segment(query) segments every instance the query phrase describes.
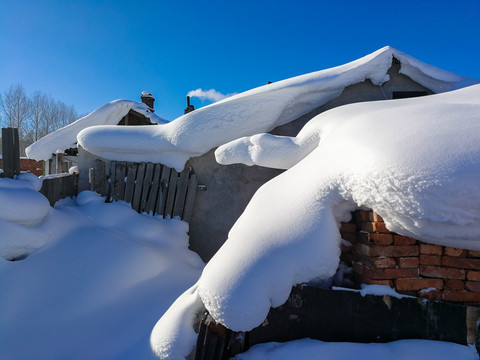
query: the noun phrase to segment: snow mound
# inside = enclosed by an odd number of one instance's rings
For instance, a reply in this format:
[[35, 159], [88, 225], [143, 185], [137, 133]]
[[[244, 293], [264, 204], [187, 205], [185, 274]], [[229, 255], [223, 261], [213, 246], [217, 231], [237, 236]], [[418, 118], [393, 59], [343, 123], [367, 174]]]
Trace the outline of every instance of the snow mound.
[[1, 230], [0, 239], [0, 257], [7, 259], [12, 259], [25, 256], [35, 251], [44, 245], [49, 237], [49, 233], [37, 233], [37, 225], [46, 219], [50, 214], [51, 208], [49, 202], [42, 194], [38, 193], [41, 187], [42, 180], [31, 174], [20, 174], [14, 179], [0, 178], [0, 226]]
[[[274, 159], [278, 162], [286, 161], [289, 169], [262, 186], [253, 197], [244, 212], [231, 229], [227, 240], [206, 266], [198, 283], [197, 292], [206, 308], [214, 319], [233, 330], [246, 331], [260, 325], [268, 314], [269, 308], [284, 304], [294, 284], [332, 277], [339, 265], [340, 245], [339, 223], [349, 219], [351, 211], [359, 207], [371, 208], [382, 216], [390, 230], [414, 238], [441, 245], [480, 250], [480, 141], [480, 84], [455, 91], [421, 98], [352, 104], [324, 112], [307, 123], [296, 138], [288, 140], [304, 155], [289, 160], [285, 138], [270, 138], [268, 144], [258, 154], [262, 165]], [[233, 145], [237, 158], [253, 161], [254, 157], [248, 147], [239, 149]]]
[[478, 360], [478, 355], [474, 348], [470, 348], [466, 346], [452, 343], [428, 340], [403, 340], [387, 343], [347, 343], [323, 342], [318, 340], [304, 339], [283, 343], [268, 343], [255, 345], [245, 353], [237, 355], [234, 359], [239, 360], [279, 360], [302, 359], [317, 359], [321, 353], [321, 359], [336, 360], [342, 360], [346, 359], [353, 360], [382, 360], [386, 359], [393, 360], [408, 360], [413, 359], [436, 360]]
[[168, 122], [150, 111], [147, 105], [133, 101], [123, 100], [116, 100], [102, 106], [91, 113], [60, 129], [48, 134], [25, 149], [27, 157], [38, 161], [50, 159], [55, 152], [59, 149], [62, 151], [69, 148], [75, 148], [77, 143], [77, 134], [82, 130], [89, 127], [97, 125], [117, 125], [120, 120], [132, 109], [140, 113], [150, 119], [154, 123], [163, 124]]
[[114, 127], [101, 127], [89, 128], [78, 134], [78, 143], [89, 152], [106, 159], [125, 161], [150, 161], [167, 165], [181, 171], [189, 158], [203, 155], [213, 148], [241, 137], [269, 131], [276, 127], [290, 122], [339, 96], [346, 87], [369, 79], [378, 86], [389, 80], [388, 72], [394, 56], [402, 62], [401, 72], [435, 92], [442, 92], [479, 82], [476, 80], [462, 77], [421, 62], [402, 52], [390, 47], [384, 47], [376, 52], [344, 65], [296, 77], [259, 87], [227, 98], [184, 115], [169, 123], [158, 127]]
[[[149, 335], [156, 321], [168, 308], [179, 295], [195, 283], [204, 265], [197, 255], [188, 249], [188, 224], [180, 220], [168, 219], [137, 213], [124, 203], [105, 203], [103, 198], [93, 192], [81, 192], [78, 198], [57, 202], [49, 217], [35, 228], [35, 234], [31, 234], [32, 240], [45, 233], [51, 237], [43, 248], [21, 261], [8, 262], [0, 257], [0, 287], [6, 291], [0, 291], [0, 359], [111, 359], [120, 360], [156, 358], [149, 345]], [[3, 242], [4, 226], [1, 222], [2, 233]]]

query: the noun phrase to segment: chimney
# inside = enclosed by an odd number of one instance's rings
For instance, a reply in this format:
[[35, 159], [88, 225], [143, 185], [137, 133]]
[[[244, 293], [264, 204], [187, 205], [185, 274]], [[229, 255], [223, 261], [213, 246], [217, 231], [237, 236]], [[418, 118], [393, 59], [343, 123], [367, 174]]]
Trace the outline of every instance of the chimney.
[[154, 109], [154, 105], [155, 99], [150, 92], [144, 91], [142, 91], [141, 95], [141, 99], [142, 103], [146, 104], [150, 109], [153, 113], [155, 111]]
[[195, 110], [194, 106], [190, 104], [190, 98], [191, 97], [187, 96], [187, 106], [184, 111], [184, 114], [186, 114]]

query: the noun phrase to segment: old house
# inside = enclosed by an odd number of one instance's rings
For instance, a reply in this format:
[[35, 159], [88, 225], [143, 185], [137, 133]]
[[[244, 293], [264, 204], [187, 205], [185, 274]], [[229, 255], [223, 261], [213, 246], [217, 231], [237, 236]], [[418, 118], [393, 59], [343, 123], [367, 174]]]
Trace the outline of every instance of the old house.
[[164, 124], [166, 120], [155, 114], [154, 105], [155, 99], [149, 92], [143, 91], [141, 97], [141, 103], [132, 101], [122, 100], [116, 100], [97, 109], [91, 113], [64, 127], [47, 135], [31, 145], [26, 150], [27, 157], [35, 160], [44, 162], [44, 175], [66, 172], [73, 165], [78, 165], [77, 155], [78, 151], [76, 138], [78, 133], [82, 130], [88, 127], [100, 125], [117, 125], [122, 126], [145, 125], [151, 125]]
[[[179, 172], [195, 172], [201, 191], [197, 191], [189, 224], [190, 247], [208, 263], [221, 247], [257, 190], [290, 167], [284, 160], [276, 163], [267, 157], [263, 158], [262, 150], [275, 143], [274, 149], [286, 157], [292, 157], [292, 167], [318, 144], [299, 144], [302, 130], [313, 117], [334, 108], [354, 103], [391, 100], [446, 92], [478, 83], [477, 80], [462, 77], [423, 63], [395, 49], [387, 47], [356, 61], [337, 67], [262, 86], [186, 114], [171, 122], [160, 125], [149, 131], [134, 129], [130, 131], [107, 127], [99, 129], [87, 128], [78, 134], [80, 164], [81, 190], [89, 188], [88, 172], [99, 161], [106, 161], [105, 169], [109, 169], [112, 162], [162, 164]], [[427, 244], [413, 238], [392, 232], [386, 226], [381, 216], [368, 209], [360, 209], [354, 212], [352, 221], [342, 223], [342, 262], [336, 277], [326, 286], [335, 285], [357, 287], [361, 284], [374, 285], [386, 285], [403, 294], [420, 298], [405, 303], [415, 309], [419, 318], [426, 316], [428, 322], [442, 313], [456, 313], [454, 321], [461, 324], [461, 335], [443, 332], [448, 326], [448, 321], [441, 327], [418, 325], [428, 330], [429, 334], [414, 334], [410, 336], [444, 339], [451, 341], [475, 341], [475, 324], [480, 312], [464, 304], [480, 304], [480, 288], [477, 273], [480, 269], [478, 252], [449, 246]], [[288, 316], [286, 320], [272, 310], [266, 322], [249, 333], [250, 344], [277, 339], [278, 331], [284, 329], [279, 324], [289, 327], [291, 319], [298, 319], [299, 329], [303, 320], [311, 315], [310, 309], [302, 313], [304, 297], [293, 291], [286, 305], [277, 310]], [[362, 339], [356, 338], [361, 332], [355, 329], [349, 341], [372, 341], [382, 336], [391, 341], [395, 334], [377, 334], [375, 329]], [[162, 170], [157, 170], [157, 183], [166, 188], [173, 188], [183, 181], [173, 171], [163, 183], [159, 179]], [[423, 304], [423, 299], [441, 300], [462, 306], [433, 308]], [[395, 309], [400, 309], [396, 315], [406, 313], [396, 305], [396, 301], [390, 297], [382, 299], [387, 316]], [[123, 164], [117, 187], [126, 188], [126, 184], [121, 183], [128, 175]], [[111, 170], [102, 177], [103, 187], [112, 174]], [[331, 327], [315, 336], [323, 339]], [[341, 301], [331, 292], [329, 302]], [[392, 331], [410, 331], [400, 325]], [[361, 311], [348, 311], [350, 315], [357, 316]], [[129, 136], [132, 143], [119, 142]], [[351, 302], [347, 304], [351, 309], [359, 304]], [[205, 329], [198, 341], [209, 333]], [[344, 333], [332, 340], [340, 341]], [[224, 335], [221, 341], [230, 341]], [[302, 185], [291, 183], [292, 188]], [[149, 194], [143, 200], [148, 202]], [[315, 329], [321, 329], [316, 322]]]

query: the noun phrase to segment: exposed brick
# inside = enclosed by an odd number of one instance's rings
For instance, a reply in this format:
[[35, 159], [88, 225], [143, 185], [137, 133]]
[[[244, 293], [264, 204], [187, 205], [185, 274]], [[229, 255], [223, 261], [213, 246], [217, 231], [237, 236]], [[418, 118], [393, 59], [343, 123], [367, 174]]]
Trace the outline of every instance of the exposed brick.
[[467, 271], [467, 277], [466, 275], [467, 280], [478, 281], [480, 281], [480, 271]]
[[372, 216], [372, 220], [370, 220], [370, 214], [374, 213], [371, 211], [362, 210], [358, 210], [357, 213], [357, 219], [363, 222], [369, 222], [373, 220], [373, 214]]
[[373, 222], [372, 224], [375, 232], [384, 233], [390, 233], [390, 232], [387, 228], [384, 222]]
[[417, 269], [399, 269], [395, 268], [397, 269], [384, 269], [384, 279], [390, 279], [409, 278], [413, 278], [418, 277], [419, 273], [418, 267]]
[[391, 280], [382, 280], [366, 279], [366, 282], [364, 282], [368, 285], [383, 285], [391, 287], [393, 287], [393, 281]]
[[420, 265], [441, 265], [441, 256], [433, 255], [420, 255], [419, 257], [419, 261]]
[[442, 299], [446, 301], [457, 302], [467, 302], [469, 303], [480, 302], [480, 292], [458, 291], [450, 291], [445, 290], [443, 293]]
[[362, 244], [358, 243], [357, 246], [357, 252], [367, 256], [376, 257], [384, 256], [385, 257], [401, 257], [418, 256], [419, 252], [419, 248], [417, 245], [405, 246], [386, 246], [372, 245]]
[[372, 233], [374, 234], [369, 234], [370, 241], [377, 245], [385, 246], [393, 244], [393, 235], [391, 234], [384, 234]]
[[378, 257], [383, 256], [388, 257], [392, 257], [393, 251], [393, 246], [387, 246], [367, 245], [362, 243], [358, 243], [357, 246], [357, 252], [364, 255], [372, 257]]
[[365, 265], [364, 267], [361, 263], [355, 262], [353, 265], [353, 269], [354, 273], [361, 275], [363, 274], [363, 270], [365, 269]]
[[373, 217], [373, 221], [376, 222], [384, 222], [383, 218], [375, 212], [372, 213]]
[[404, 278], [395, 280], [395, 288], [399, 291], [420, 290], [430, 288], [434, 288], [440, 290], [443, 288], [443, 281], [440, 279], [436, 279], [414, 278]]
[[388, 277], [386, 277], [384, 272], [385, 270], [386, 269], [374, 268], [366, 268], [363, 270], [362, 277], [364, 279], [388, 279]]
[[342, 239], [343, 239], [350, 242], [351, 243], [355, 243], [357, 240], [357, 234], [355, 233], [341, 233], [341, 235]]
[[480, 282], [478, 281], [466, 281], [465, 285], [466, 289], [467, 289], [473, 292], [480, 292]]
[[475, 270], [480, 269], [480, 259], [466, 258], [451, 257], [447, 256], [443, 256], [442, 259], [442, 265], [444, 266], [463, 269], [473, 269]]
[[352, 223], [343, 223], [345, 222], [341, 223], [340, 232], [343, 233], [355, 233], [356, 231], [356, 224]]
[[420, 268], [420, 275], [430, 277], [450, 279], [457, 279], [461, 280], [465, 279], [465, 272], [463, 269], [449, 268], [434, 266], [426, 266], [422, 265]]
[[420, 244], [420, 252], [421, 254], [430, 255], [442, 255], [442, 247], [438, 245], [424, 244]]
[[371, 232], [386, 233], [390, 233], [390, 231], [386, 228], [385, 223], [381, 222], [361, 222], [360, 229], [364, 231]]
[[419, 266], [419, 258], [417, 257], [402, 257], [398, 258], [398, 267], [401, 268], [418, 268]]
[[460, 291], [464, 290], [465, 286], [465, 282], [463, 280], [449, 279], [444, 279], [444, 288], [445, 290]]
[[392, 255], [394, 257], [401, 257], [418, 256], [419, 254], [419, 249], [418, 245], [409, 245], [405, 246], [395, 245], [393, 246]]
[[480, 258], [480, 251], [476, 250], [468, 250], [467, 252], [467, 256], [470, 257]]
[[378, 268], [395, 268], [396, 264], [396, 260], [394, 258], [382, 257], [378, 257], [376, 258], [371, 258], [372, 262], [373, 260], [373, 265]]
[[414, 245], [416, 244], [416, 240], [405, 236], [395, 234], [394, 237], [394, 245]]
[[455, 248], [451, 247], [445, 247], [444, 250], [444, 255], [448, 256], [457, 257], [465, 257], [466, 255], [466, 250], [462, 249]]
[[432, 300], [441, 300], [442, 298], [442, 291], [440, 290], [433, 290], [429, 291], [419, 291], [418, 293], [418, 297], [425, 299]]

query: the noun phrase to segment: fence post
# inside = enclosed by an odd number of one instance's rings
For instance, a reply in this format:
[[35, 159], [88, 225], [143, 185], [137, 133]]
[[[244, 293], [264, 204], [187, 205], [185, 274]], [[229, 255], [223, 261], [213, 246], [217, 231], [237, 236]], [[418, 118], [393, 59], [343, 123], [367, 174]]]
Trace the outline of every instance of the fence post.
[[20, 173], [20, 155], [19, 136], [17, 128], [2, 128], [2, 146], [3, 168], [3, 176], [7, 177], [12, 178]]

